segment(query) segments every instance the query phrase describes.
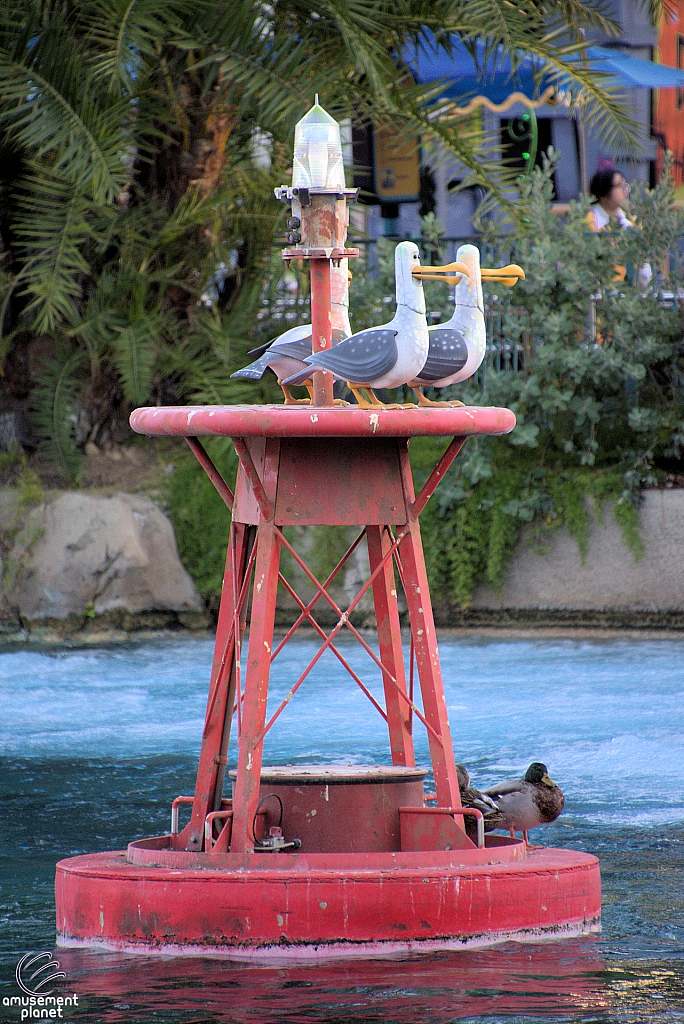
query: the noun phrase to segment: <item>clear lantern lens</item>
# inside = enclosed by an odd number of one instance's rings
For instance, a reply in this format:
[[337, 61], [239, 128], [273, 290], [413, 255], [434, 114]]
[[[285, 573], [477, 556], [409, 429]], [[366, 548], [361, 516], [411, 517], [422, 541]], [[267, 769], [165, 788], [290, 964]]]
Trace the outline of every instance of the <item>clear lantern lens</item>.
[[296, 125], [292, 185], [298, 187], [345, 188], [345, 183], [340, 126], [320, 105], [316, 96], [316, 103]]

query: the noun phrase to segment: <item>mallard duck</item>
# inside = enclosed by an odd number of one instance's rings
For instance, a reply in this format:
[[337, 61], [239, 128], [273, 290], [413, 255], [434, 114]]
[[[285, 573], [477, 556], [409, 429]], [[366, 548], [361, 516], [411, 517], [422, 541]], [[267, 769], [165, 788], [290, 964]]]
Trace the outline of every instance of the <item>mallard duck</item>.
[[[521, 831], [525, 842], [528, 842], [528, 830], [552, 822], [557, 819], [564, 807], [564, 796], [560, 787], [552, 781], [548, 774], [546, 765], [540, 762], [534, 762], [528, 768], [523, 778], [508, 780], [484, 790], [482, 795], [491, 798], [497, 808], [498, 814], [488, 818], [484, 825], [487, 831], [493, 828], [508, 828], [513, 838], [515, 831]], [[498, 824], [491, 824], [496, 820]]]
[[449, 321], [429, 327], [429, 349], [426, 361], [416, 378], [409, 383], [421, 406], [461, 406], [461, 402], [434, 402], [423, 396], [422, 387], [443, 388], [469, 379], [477, 371], [486, 353], [486, 330], [482, 284], [482, 279], [500, 282], [511, 288], [520, 279], [524, 279], [524, 271], [517, 265], [512, 264], [504, 268], [496, 269], [481, 268], [479, 249], [467, 243], [457, 250], [457, 261], [468, 266], [469, 276], [452, 276], [459, 263], [424, 268], [423, 279], [442, 280], [454, 285], [454, 311]]
[[[456, 766], [461, 802], [463, 807], [475, 808], [483, 812], [485, 832], [490, 831], [500, 826], [496, 824], [490, 824], [491, 820], [495, 818], [498, 820], [499, 810], [495, 802], [489, 797], [472, 786], [468, 770], [461, 763]], [[469, 815], [464, 817], [465, 830], [470, 839], [475, 839], [477, 835], [477, 823], [475, 818]]]
[[[357, 333], [332, 348], [308, 356], [303, 369], [284, 380], [286, 386], [303, 383], [316, 368], [328, 370], [337, 378], [347, 383], [361, 408], [382, 408], [382, 404], [373, 393], [372, 388], [396, 388], [414, 379], [424, 365], [428, 355], [429, 346], [425, 299], [422, 282], [423, 274], [430, 269], [421, 266], [417, 244], [406, 240], [397, 245], [395, 252], [396, 311], [393, 319], [387, 324]], [[452, 265], [457, 272], [467, 275], [469, 271], [464, 264], [457, 262]], [[363, 390], [369, 394], [370, 400], [364, 395]]]

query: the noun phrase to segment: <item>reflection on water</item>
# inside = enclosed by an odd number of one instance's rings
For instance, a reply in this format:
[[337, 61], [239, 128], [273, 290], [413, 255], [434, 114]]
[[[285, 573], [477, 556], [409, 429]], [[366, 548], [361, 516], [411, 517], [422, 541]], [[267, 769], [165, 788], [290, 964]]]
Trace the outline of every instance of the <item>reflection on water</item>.
[[[63, 948], [56, 954], [67, 974], [66, 991], [79, 993], [80, 1007], [67, 1019], [121, 1024], [230, 1022], [352, 1024], [443, 1024], [458, 1020], [508, 1024], [534, 1019], [585, 1022], [684, 1021], [684, 743], [681, 726], [684, 695], [683, 642], [618, 640], [602, 643], [452, 640], [441, 643], [441, 651], [456, 749], [482, 786], [518, 771], [537, 758], [545, 761], [566, 792], [566, 810], [559, 824], [536, 831], [540, 842], [594, 851], [602, 860], [604, 935], [581, 940], [416, 957], [281, 968], [253, 966], [203, 958], [135, 957]], [[51, 948], [54, 940], [53, 866], [59, 857], [122, 847], [131, 839], [167, 829], [172, 797], [192, 791], [212, 647], [198, 640], [125, 648], [59, 652], [17, 651], [0, 655], [0, 998], [17, 994], [13, 970], [23, 952]], [[360, 692], [350, 687], [333, 662], [326, 662], [317, 678], [304, 686], [268, 740], [268, 761], [387, 761], [386, 735]], [[273, 677], [273, 695], [279, 700], [313, 647], [306, 641], [288, 648]], [[352, 646], [344, 652], [373, 690], [382, 686]], [[0, 1022], [19, 1020], [17, 1009], [1, 1009]], [[422, 736], [416, 735], [419, 761], [428, 755]]]
[[141, 1017], [146, 1011], [185, 1011], [204, 1020], [258, 1023], [265, 1020], [300, 1022], [370, 1021], [447, 1024], [450, 1020], [493, 1014], [546, 1015], [607, 1011], [611, 1000], [598, 944], [593, 940], [577, 940], [522, 948], [511, 943], [497, 949], [389, 960], [372, 960], [301, 967], [260, 968], [203, 959], [139, 960], [76, 950], [59, 950], [60, 964], [85, 998], [87, 992], [100, 1001], [91, 1019], [122, 1020], [123, 1002]]

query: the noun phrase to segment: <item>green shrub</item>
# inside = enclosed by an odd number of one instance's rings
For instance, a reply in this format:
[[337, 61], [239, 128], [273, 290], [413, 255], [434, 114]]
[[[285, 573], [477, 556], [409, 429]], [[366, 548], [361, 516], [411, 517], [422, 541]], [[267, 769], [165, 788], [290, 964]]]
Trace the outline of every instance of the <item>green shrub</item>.
[[[500, 219], [483, 219], [481, 248], [485, 265], [500, 265], [514, 259], [524, 267], [527, 277], [512, 291], [492, 284], [488, 302], [501, 320], [499, 345], [519, 356], [515, 373], [510, 362], [500, 364], [492, 347], [477, 378], [439, 393], [437, 397], [459, 398], [467, 404], [509, 406], [516, 414], [518, 426], [507, 438], [470, 439], [421, 517], [424, 546], [433, 591], [455, 605], [466, 606], [479, 582], [501, 587], [510, 555], [524, 527], [542, 549], [552, 532], [564, 526], [575, 539], [582, 559], [587, 555], [591, 506], [598, 517], [609, 503], [634, 558], [644, 554], [638, 523], [642, 488], [658, 483], [666, 471], [680, 471], [684, 446], [684, 322], [677, 298], [665, 303], [662, 292], [684, 289], [678, 242], [684, 234], [684, 216], [673, 206], [673, 188], [668, 166], [655, 190], [636, 189], [631, 204], [640, 229], [596, 234], [587, 230], [587, 203], [572, 203], [569, 214], [560, 220], [550, 209], [552, 173], [557, 156], [551, 152], [543, 167], [522, 180], [517, 220], [504, 234]], [[219, 594], [227, 531], [225, 509], [195, 464], [183, 462], [170, 485], [169, 506], [178, 531], [180, 552], [204, 596]], [[356, 262], [350, 298], [352, 323], [356, 330], [387, 321], [394, 307], [393, 241], [381, 239], [371, 260]], [[327, 575], [346, 543], [346, 531], [317, 526], [309, 552], [320, 577]], [[420, 487], [446, 445], [446, 439], [416, 438], [409, 447], [416, 484]], [[445, 258], [439, 221], [423, 219], [423, 260], [437, 263]], [[428, 308], [450, 317], [450, 295], [440, 283], [426, 287]], [[265, 339], [282, 331], [281, 315], [266, 302], [258, 333]], [[639, 282], [638, 268], [649, 262], [655, 275], [648, 287]], [[591, 335], [588, 318], [591, 295], [596, 298], [597, 337]], [[628, 266], [627, 281], [614, 282], [616, 263]], [[297, 319], [307, 317], [306, 302], [297, 308]]]

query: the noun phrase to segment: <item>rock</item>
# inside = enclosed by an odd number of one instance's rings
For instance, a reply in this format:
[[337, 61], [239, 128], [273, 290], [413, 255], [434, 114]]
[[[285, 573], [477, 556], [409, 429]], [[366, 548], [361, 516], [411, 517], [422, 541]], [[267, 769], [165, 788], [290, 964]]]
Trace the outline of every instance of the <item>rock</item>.
[[63, 619], [104, 614], [120, 608], [128, 613], [153, 612], [202, 612], [202, 606], [191, 579], [179, 560], [172, 526], [159, 507], [146, 497], [128, 494], [103, 497], [85, 493], [67, 492], [27, 514], [25, 523], [8, 557], [5, 577], [10, 605], [17, 609], [22, 620]]

